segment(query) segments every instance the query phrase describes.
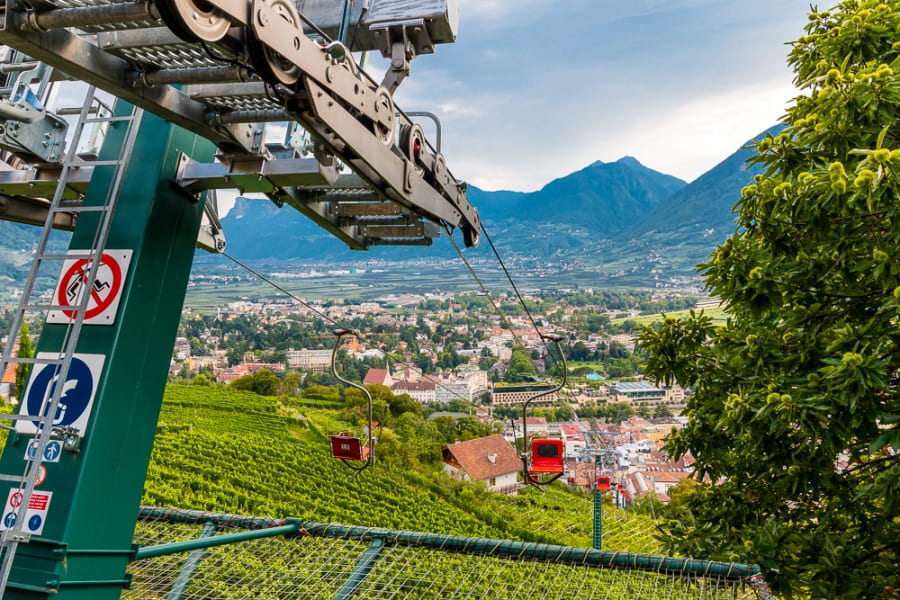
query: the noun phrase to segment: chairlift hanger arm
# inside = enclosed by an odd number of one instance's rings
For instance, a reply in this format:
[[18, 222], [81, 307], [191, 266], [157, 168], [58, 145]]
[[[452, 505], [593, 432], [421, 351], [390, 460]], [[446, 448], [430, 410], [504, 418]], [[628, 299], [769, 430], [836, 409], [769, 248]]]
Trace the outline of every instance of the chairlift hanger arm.
[[[358, 332], [348, 329], [338, 329], [333, 332], [336, 338], [331, 357], [331, 367], [335, 378], [346, 385], [361, 391], [367, 399], [368, 407], [367, 413], [368, 421], [368, 442], [365, 446], [361, 446], [361, 440], [355, 440], [361, 452], [357, 459], [365, 459], [365, 463], [359, 464], [350, 463], [348, 458], [337, 456], [341, 461], [355, 472], [351, 477], [351, 481], [364, 470], [372, 466], [375, 460], [375, 453], [376, 439], [374, 435], [373, 400], [370, 392], [363, 386], [342, 377], [338, 371], [336, 357], [344, 336], [348, 335], [359, 336]], [[334, 449], [335, 436], [331, 436], [332, 440], [332, 448]]]
[[530, 472], [527, 451], [528, 438], [527, 435], [527, 409], [531, 402], [539, 398], [556, 393], [562, 389], [567, 383], [567, 368], [565, 356], [562, 351], [561, 344], [562, 337], [557, 335], [547, 334], [541, 334], [541, 337], [545, 340], [553, 342], [560, 356], [562, 365], [562, 378], [559, 384], [555, 388], [541, 392], [527, 399], [523, 405], [522, 417], [523, 427], [523, 442], [524, 442], [522, 459], [523, 465], [523, 476], [525, 483], [538, 486], [546, 486], [561, 477], [562, 471], [558, 472], [548, 479], [543, 479], [539, 476], [535, 476]]

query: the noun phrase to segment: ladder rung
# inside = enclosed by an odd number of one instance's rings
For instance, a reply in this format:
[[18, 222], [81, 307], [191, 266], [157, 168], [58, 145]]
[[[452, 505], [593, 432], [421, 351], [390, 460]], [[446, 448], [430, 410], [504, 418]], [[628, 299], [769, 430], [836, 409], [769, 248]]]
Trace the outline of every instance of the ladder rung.
[[134, 116], [128, 115], [129, 116], [107, 117], [89, 117], [84, 119], [84, 123], [100, 123], [115, 122], [132, 121]]
[[[9, 357], [9, 363], [28, 364], [61, 364], [65, 358], [62, 356], [58, 358], [47, 358], [25, 357]], [[0, 418], [6, 418], [6, 415], [0, 413]]]
[[51, 311], [77, 310], [77, 307], [67, 305], [39, 304], [29, 304], [22, 306], [23, 310], [30, 311], [36, 311], [40, 312]]
[[122, 164], [123, 161], [116, 159], [111, 159], [109, 160], [104, 160], [86, 161], [80, 160], [69, 163], [69, 167], [108, 166], [116, 166]]
[[[40, 422], [48, 420], [46, 414], [44, 417], [40, 417], [33, 415], [17, 413], [5, 413], [0, 416], [0, 420], [29, 421], [36, 421]], [[0, 425], [0, 427], [9, 429], [9, 426], [4, 425]]]
[[86, 253], [84, 254], [45, 254], [36, 256], [37, 259], [42, 260], [58, 260], [79, 259], [83, 258], [92, 259], [95, 255], [91, 253]]
[[109, 209], [104, 205], [97, 205], [85, 206], [81, 204], [72, 204], [68, 205], [62, 205], [57, 208], [51, 209], [51, 212], [56, 213], [69, 213], [92, 212], [105, 212]]

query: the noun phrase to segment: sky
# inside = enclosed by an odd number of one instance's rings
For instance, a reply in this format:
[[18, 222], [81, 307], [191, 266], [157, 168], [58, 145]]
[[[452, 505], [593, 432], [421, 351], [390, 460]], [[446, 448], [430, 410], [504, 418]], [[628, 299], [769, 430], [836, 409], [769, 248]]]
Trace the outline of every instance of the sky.
[[[739, 148], [745, 142], [777, 122], [796, 93], [786, 59], [790, 42], [803, 34], [809, 0], [458, 0], [459, 28], [457, 43], [438, 45], [434, 54], [417, 57], [412, 63], [412, 73], [395, 94], [396, 105], [407, 111], [427, 110], [438, 114], [442, 124], [443, 152], [453, 176], [487, 190], [532, 191], [596, 161], [612, 162], [628, 154], [653, 169], [691, 182]], [[433, 138], [433, 127], [423, 120], [427, 136]], [[385, 64], [376, 60], [371, 62], [374, 72]], [[222, 215], [232, 204], [223, 198]]]

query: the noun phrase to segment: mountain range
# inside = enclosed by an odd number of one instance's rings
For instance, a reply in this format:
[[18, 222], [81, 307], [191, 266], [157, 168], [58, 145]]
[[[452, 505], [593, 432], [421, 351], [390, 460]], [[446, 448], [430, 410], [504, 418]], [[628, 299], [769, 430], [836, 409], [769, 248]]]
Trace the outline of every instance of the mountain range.
[[[538, 261], [569, 260], [607, 268], [612, 273], [649, 256], [664, 256], [672, 274], [690, 274], [734, 229], [732, 207], [754, 173], [745, 163], [752, 151], [744, 146], [690, 184], [642, 165], [637, 159], [627, 156], [611, 163], [597, 162], [553, 181], [534, 192], [488, 191], [469, 186], [469, 199], [478, 208], [489, 235], [503, 255]], [[222, 220], [229, 254], [243, 260], [277, 262], [344, 262], [370, 259], [399, 260], [454, 256], [452, 246], [439, 238], [432, 247], [376, 247], [365, 253], [355, 252], [290, 207], [279, 208], [266, 200], [239, 198], [231, 211]], [[0, 221], [0, 271], [19, 281], [28, 267], [28, 253], [39, 235], [39, 229]], [[202, 269], [210, 260], [199, 252], [197, 268]], [[467, 250], [476, 256], [487, 251], [484, 242], [478, 250]]]

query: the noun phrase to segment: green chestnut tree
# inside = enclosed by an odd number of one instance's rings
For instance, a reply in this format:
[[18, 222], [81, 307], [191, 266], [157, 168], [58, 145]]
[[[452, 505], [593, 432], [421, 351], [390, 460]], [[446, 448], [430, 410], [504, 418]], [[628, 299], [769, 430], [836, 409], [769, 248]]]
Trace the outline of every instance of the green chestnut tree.
[[827, 11], [812, 10], [804, 36], [793, 42], [789, 57], [800, 93], [787, 112], [784, 129], [759, 141], [753, 160], [759, 171], [736, 205], [737, 229], [700, 268], [709, 291], [727, 302], [727, 324], [718, 328], [700, 313], [681, 320], [669, 319], [640, 335], [640, 344], [649, 354], [645, 372], [654, 378], [693, 386], [687, 428], [670, 436], [666, 447], [673, 456], [693, 455], [698, 483], [685, 489], [661, 530], [669, 550], [692, 556], [757, 563], [776, 590], [783, 594], [829, 598], [900, 598], [900, 290], [900, 0], [848, 0]]

